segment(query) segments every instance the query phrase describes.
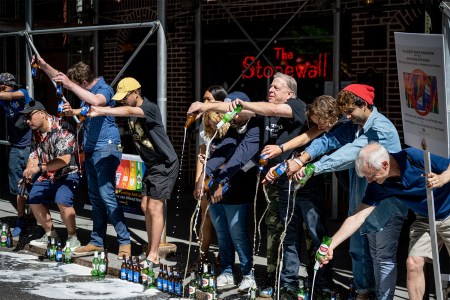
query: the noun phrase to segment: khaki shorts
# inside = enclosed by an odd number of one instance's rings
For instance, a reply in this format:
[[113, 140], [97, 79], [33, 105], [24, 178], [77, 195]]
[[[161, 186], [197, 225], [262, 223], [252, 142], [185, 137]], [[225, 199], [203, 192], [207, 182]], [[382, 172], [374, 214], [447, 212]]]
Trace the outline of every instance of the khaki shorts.
[[[416, 219], [413, 223], [410, 228], [409, 256], [415, 256], [429, 258], [427, 259], [432, 260], [432, 254], [431, 239], [429, 227], [429, 223], [428, 218], [417, 216], [416, 215]], [[436, 221], [437, 242], [440, 250], [442, 246], [445, 243], [448, 253], [450, 253], [450, 216], [445, 219], [441, 221]]]

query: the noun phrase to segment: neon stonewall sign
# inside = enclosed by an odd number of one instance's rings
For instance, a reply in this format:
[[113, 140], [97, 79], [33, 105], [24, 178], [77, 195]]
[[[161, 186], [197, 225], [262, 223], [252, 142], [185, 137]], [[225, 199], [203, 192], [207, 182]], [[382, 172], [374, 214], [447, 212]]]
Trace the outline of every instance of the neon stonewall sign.
[[[258, 79], [265, 78], [271, 78], [277, 72], [284, 73], [298, 79], [306, 79], [327, 78], [327, 65], [328, 53], [319, 53], [317, 57], [308, 57], [301, 55], [295, 56], [293, 51], [285, 51], [285, 48], [277, 47], [273, 49], [275, 52], [275, 59], [279, 61], [279, 65], [275, 65], [275, 70], [269, 65], [263, 65], [259, 59], [255, 62], [253, 64], [242, 77], [243, 79], [258, 78]], [[244, 71], [254, 60], [256, 56], [246, 56], [242, 61], [242, 66]]]

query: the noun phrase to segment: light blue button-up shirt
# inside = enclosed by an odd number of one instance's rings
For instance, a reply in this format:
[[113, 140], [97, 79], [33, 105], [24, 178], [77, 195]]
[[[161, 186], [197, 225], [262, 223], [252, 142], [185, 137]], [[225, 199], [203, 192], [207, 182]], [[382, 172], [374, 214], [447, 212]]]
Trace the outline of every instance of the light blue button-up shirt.
[[[349, 204], [349, 215], [353, 214], [356, 208], [361, 202], [364, 196], [367, 185], [367, 179], [358, 177], [354, 168], [355, 159], [359, 150], [372, 141], [376, 141], [385, 147], [388, 152], [399, 152], [401, 148], [398, 132], [392, 122], [383, 115], [373, 106], [373, 110], [363, 127], [352, 122], [347, 122], [343, 124], [333, 132], [327, 133], [321, 137], [312, 141], [311, 145], [304, 150], [310, 154], [313, 159], [334, 150], [337, 150], [329, 155], [325, 155], [318, 161], [314, 163], [315, 167], [315, 174], [345, 170], [349, 170], [350, 187]], [[370, 215], [360, 229], [361, 233], [371, 233], [381, 231], [391, 217], [395, 215], [406, 216], [407, 212], [407, 208], [404, 204], [393, 198], [383, 200]]]

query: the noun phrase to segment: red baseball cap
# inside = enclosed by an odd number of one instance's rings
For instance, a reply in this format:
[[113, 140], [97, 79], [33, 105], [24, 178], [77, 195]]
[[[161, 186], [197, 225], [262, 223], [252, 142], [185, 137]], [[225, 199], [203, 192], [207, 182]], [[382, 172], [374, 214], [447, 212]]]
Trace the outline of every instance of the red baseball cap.
[[357, 96], [361, 98], [366, 101], [369, 105], [373, 105], [374, 103], [374, 93], [375, 89], [371, 86], [366, 85], [362, 84], [351, 84], [349, 85], [342, 90], [345, 90], [351, 92]]

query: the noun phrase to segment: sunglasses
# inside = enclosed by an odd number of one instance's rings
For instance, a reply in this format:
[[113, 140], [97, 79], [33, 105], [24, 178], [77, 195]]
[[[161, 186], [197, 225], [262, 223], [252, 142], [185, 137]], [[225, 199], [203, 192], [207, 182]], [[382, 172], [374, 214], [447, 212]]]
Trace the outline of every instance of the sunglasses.
[[36, 110], [30, 113], [25, 116], [26, 120], [30, 120], [32, 116], [38, 112], [40, 111], [38, 110]]

